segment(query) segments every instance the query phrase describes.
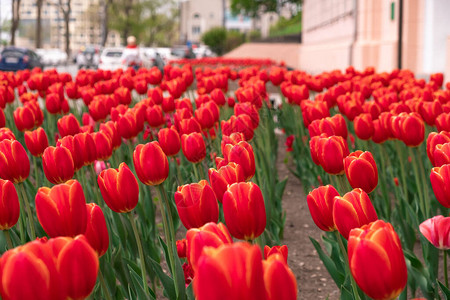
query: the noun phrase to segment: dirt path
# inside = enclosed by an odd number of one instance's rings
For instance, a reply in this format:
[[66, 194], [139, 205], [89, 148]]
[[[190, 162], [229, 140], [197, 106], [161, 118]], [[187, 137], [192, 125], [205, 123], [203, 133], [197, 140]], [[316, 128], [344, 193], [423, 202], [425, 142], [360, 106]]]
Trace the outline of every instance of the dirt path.
[[[283, 198], [283, 207], [286, 212], [286, 221], [283, 241], [289, 248], [288, 263], [295, 275], [299, 286], [299, 299], [339, 299], [339, 291], [335, 284], [323, 265], [309, 239], [309, 235], [319, 241], [322, 231], [316, 227], [310, 215], [306, 200], [300, 180], [290, 173], [284, 161], [286, 155], [285, 148], [285, 137], [280, 135], [279, 140], [277, 167], [280, 180], [288, 176], [288, 180]], [[291, 166], [293, 162], [288, 162]]]

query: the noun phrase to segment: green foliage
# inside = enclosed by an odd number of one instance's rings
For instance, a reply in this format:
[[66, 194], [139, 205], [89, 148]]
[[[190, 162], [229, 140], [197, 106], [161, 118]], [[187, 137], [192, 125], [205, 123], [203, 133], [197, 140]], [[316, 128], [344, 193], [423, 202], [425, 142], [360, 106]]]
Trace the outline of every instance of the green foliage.
[[225, 49], [226, 40], [227, 34], [226, 29], [222, 27], [214, 27], [216, 28], [212, 28], [206, 32], [202, 35], [202, 39], [203, 43], [210, 47], [211, 50], [219, 55], [222, 55]]
[[225, 52], [228, 52], [244, 43], [246, 39], [245, 34], [241, 33], [237, 31], [228, 31], [226, 34], [225, 48]]
[[254, 30], [250, 31], [248, 35], [248, 39], [249, 41], [253, 41], [257, 40], [261, 38], [261, 32], [257, 30]]
[[[115, 0], [110, 7], [109, 28], [119, 31], [125, 41], [128, 36], [132, 35], [136, 36], [138, 43], [148, 46], [158, 45], [159, 46], [168, 46], [174, 44], [178, 37], [178, 11], [173, 1], [153, 0], [144, 0], [140, 1], [132, 0]], [[161, 7], [166, 7], [170, 14], [161, 12]]]
[[284, 17], [280, 18], [277, 23], [270, 27], [270, 28], [269, 32], [270, 36], [280, 36], [299, 33], [301, 32], [301, 25], [302, 15], [300, 11], [298, 14], [288, 19]]
[[239, 14], [241, 13], [255, 18], [258, 14], [266, 12], [278, 12], [281, 7], [287, 4], [295, 5], [299, 8], [304, 0], [261, 0], [257, 1], [251, 0], [231, 0], [231, 9], [233, 14]]

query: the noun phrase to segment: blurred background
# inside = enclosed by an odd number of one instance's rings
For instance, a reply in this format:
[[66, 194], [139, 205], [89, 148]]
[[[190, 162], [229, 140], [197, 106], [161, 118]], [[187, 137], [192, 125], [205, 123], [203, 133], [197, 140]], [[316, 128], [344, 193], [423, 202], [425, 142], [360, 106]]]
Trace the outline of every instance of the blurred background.
[[142, 67], [160, 66], [171, 60], [182, 58], [200, 58], [212, 56], [270, 58], [276, 61], [283, 61], [287, 66], [315, 73], [336, 68], [343, 69], [352, 64], [358, 69], [373, 66], [379, 71], [389, 71], [395, 68], [409, 68], [420, 77], [426, 77], [432, 73], [441, 72], [450, 77], [450, 0], [264, 0], [258, 1], [240, 0], [12, 0], [0, 0], [0, 34], [2, 47], [14, 46], [33, 51], [43, 67], [68, 65], [74, 68], [120, 68], [127, 37], [135, 36], [141, 53]]

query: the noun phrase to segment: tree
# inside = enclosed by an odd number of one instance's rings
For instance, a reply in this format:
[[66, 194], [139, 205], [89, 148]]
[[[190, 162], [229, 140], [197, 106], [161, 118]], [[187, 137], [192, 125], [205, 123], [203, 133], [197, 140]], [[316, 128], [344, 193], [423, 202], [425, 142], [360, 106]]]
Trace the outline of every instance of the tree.
[[226, 41], [227, 33], [225, 28], [223, 27], [214, 27], [207, 31], [202, 35], [202, 40], [206, 45], [210, 47], [210, 49], [219, 55], [223, 55], [222, 54], [225, 50]]
[[21, 0], [13, 0], [11, 1], [12, 5], [12, 11], [11, 30], [11, 37], [10, 44], [14, 46], [15, 44], [15, 35], [17, 30], [19, 26], [20, 20], [20, 4]]
[[101, 13], [102, 11], [101, 18], [101, 45], [104, 47], [106, 44], [109, 31], [109, 9], [112, 4], [113, 4], [113, 0], [101, 0]]
[[41, 34], [42, 30], [41, 20], [42, 20], [41, 16], [42, 8], [44, 0], [36, 0], [37, 17], [36, 22], [36, 28], [35, 43], [35, 47], [38, 48], [42, 48], [42, 38]]
[[58, 0], [58, 6], [60, 10], [63, 15], [65, 28], [65, 53], [66, 51], [68, 58], [70, 55], [70, 31], [69, 26], [71, 11], [71, 0]]
[[133, 35], [137, 38], [139, 43], [149, 46], [157, 44], [160, 45], [170, 45], [176, 40], [177, 34], [177, 10], [172, 9], [173, 1], [169, 0], [143, 0], [139, 1], [123, 0], [115, 0], [110, 7], [110, 13], [114, 16], [114, 20], [109, 20], [109, 28], [121, 32], [125, 44], [128, 36]]
[[257, 1], [251, 0], [231, 0], [231, 10], [233, 14], [239, 14], [241, 13], [251, 17], [256, 17], [258, 14], [268, 12], [279, 12], [280, 8], [288, 4], [295, 5], [299, 7], [302, 4], [303, 0], [261, 0]]

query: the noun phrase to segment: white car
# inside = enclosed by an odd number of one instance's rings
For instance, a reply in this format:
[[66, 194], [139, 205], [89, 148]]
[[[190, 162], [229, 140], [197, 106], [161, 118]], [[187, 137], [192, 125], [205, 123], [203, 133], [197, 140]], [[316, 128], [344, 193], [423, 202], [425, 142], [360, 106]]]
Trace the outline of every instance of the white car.
[[41, 57], [41, 61], [44, 65], [48, 66], [52, 66], [63, 65], [67, 63], [67, 57], [68, 59], [66, 52], [60, 49], [37, 49], [36, 53]]
[[99, 64], [98, 68], [100, 69], [107, 70], [114, 70], [118, 69], [123, 68], [122, 60], [122, 56], [124, 51], [124, 48], [105, 48], [101, 54], [99, 61]]

